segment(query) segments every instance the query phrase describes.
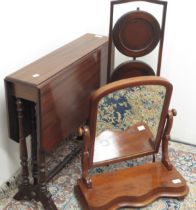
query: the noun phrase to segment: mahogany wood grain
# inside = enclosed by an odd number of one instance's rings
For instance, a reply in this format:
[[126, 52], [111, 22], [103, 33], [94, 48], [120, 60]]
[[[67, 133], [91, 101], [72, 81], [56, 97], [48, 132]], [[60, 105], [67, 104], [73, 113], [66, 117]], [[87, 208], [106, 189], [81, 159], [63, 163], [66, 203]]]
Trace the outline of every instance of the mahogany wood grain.
[[[92, 34], [87, 34], [72, 42], [12, 74], [6, 77], [5, 82], [8, 110], [8, 119], [9, 135], [11, 139], [18, 141], [18, 126], [16, 114], [13, 104], [14, 100], [14, 97], [19, 97], [28, 101], [24, 104], [25, 116], [30, 116], [31, 110], [29, 101], [37, 103], [37, 114], [39, 117], [37, 120], [38, 139], [43, 150], [50, 150], [71, 132], [77, 129], [87, 117], [88, 111], [88, 103], [89, 93], [106, 83], [106, 74], [107, 53], [107, 37], [98, 37]], [[28, 122], [30, 120], [29, 117], [25, 117], [25, 137], [32, 132]], [[39, 74], [39, 77], [33, 77], [34, 74]]]
[[163, 139], [162, 142], [162, 160], [163, 164], [167, 167], [168, 170], [171, 170], [172, 169], [172, 165], [169, 158], [168, 153], [168, 143], [170, 139], [170, 134], [173, 123], [173, 117], [177, 115], [177, 111], [174, 109], [170, 110], [169, 109], [167, 116], [167, 120], [162, 139]]
[[[158, 127], [157, 136], [155, 137], [154, 152], [157, 153], [159, 148], [166, 120], [166, 118], [170, 101], [173, 88], [172, 84], [166, 79], [162, 78], [163, 77], [151, 76], [141, 76], [143, 77], [138, 77], [127, 79], [125, 79], [110, 83], [98, 89], [97, 91], [93, 92], [91, 98], [90, 103], [89, 126], [91, 138], [90, 144], [89, 148], [90, 148], [89, 152], [90, 158], [90, 166], [94, 165], [93, 164], [93, 155], [96, 130], [96, 124], [97, 114], [98, 104], [101, 99], [105, 96], [115, 91], [123, 89], [129, 87], [136, 87], [142, 85], [160, 85], [165, 87], [166, 89], [165, 100], [164, 100], [162, 112], [160, 118], [160, 122]], [[148, 151], [146, 151], [146, 154], [149, 154]], [[144, 151], [143, 156], [145, 153]]]
[[[85, 147], [84, 145], [82, 164], [83, 175], [84, 182], [89, 186], [90, 180], [88, 177], [88, 169], [100, 165], [105, 165], [109, 163], [114, 163], [126, 159], [131, 158], [138, 157], [151, 154], [158, 152], [161, 140], [163, 136], [166, 120], [167, 115], [173, 87], [171, 83], [165, 79], [160, 77], [154, 76], [144, 76], [142, 77], [138, 77], [116, 81], [108, 84], [100, 88], [96, 91], [91, 94], [90, 102], [89, 119], [88, 125], [80, 129], [80, 133], [86, 141], [84, 141]], [[139, 139], [144, 137], [140, 134], [135, 138], [133, 134], [133, 138], [128, 135], [128, 132], [109, 132], [114, 134], [109, 141], [113, 143], [113, 149], [116, 151], [112, 151], [110, 146], [107, 150], [111, 154], [110, 159], [106, 159], [108, 154], [101, 153], [102, 147], [96, 155], [96, 131], [98, 104], [101, 99], [109, 94], [122, 89], [130, 87], [136, 87], [141, 86], [150, 85], [159, 85], [165, 87], [166, 91], [162, 110], [160, 114], [160, 119], [157, 132], [156, 137], [152, 138], [154, 143], [152, 145], [150, 140], [147, 145], [146, 141], [140, 141], [141, 146], [137, 140], [138, 136]], [[104, 132], [101, 141], [106, 137], [107, 132]], [[124, 144], [116, 143], [116, 140], [124, 142]], [[127, 148], [122, 146], [128, 144], [130, 149]], [[149, 131], [146, 136], [152, 136]], [[130, 141], [129, 143], [129, 139], [136, 139], [136, 141]], [[102, 159], [99, 163], [96, 159]], [[167, 123], [171, 124], [169, 119]], [[94, 156], [96, 158], [94, 163]], [[118, 138], [121, 136], [123, 138]], [[110, 140], [113, 138], [115, 140]], [[125, 153], [123, 156], [123, 151]], [[125, 149], [121, 149], [124, 147]], [[128, 155], [128, 151], [130, 152]]]
[[[108, 46], [107, 37], [102, 37], [91, 34], [86, 34], [78, 39], [60, 48], [10, 75], [5, 78], [5, 84], [8, 118], [9, 137], [14, 140], [20, 142], [21, 163], [23, 170], [24, 181], [22, 186], [19, 186], [19, 191], [15, 197], [18, 200], [29, 200], [34, 199], [37, 201], [41, 201], [45, 209], [52, 210], [57, 209], [48, 190], [46, 185], [49, 180], [58, 172], [79, 152], [80, 148], [76, 148], [57, 166], [47, 174], [46, 172], [45, 153], [51, 151], [61, 141], [68, 137], [72, 132], [77, 130], [78, 126], [84, 123], [88, 116], [89, 102], [90, 93], [106, 83], [107, 51]], [[28, 182], [27, 159], [27, 151], [25, 139], [30, 133], [31, 139], [32, 174], [34, 181], [32, 184]], [[18, 102], [19, 98], [22, 104], [22, 113]], [[16, 108], [16, 98], [18, 98], [17, 103], [17, 111]]]
[[155, 48], [159, 41], [160, 37], [160, 27], [158, 22], [154, 16], [149, 13], [145, 11], [137, 10], [129, 12], [128, 12], [123, 15], [118, 19], [113, 28], [113, 41], [115, 45], [116, 48], [123, 54], [127, 56], [132, 57], [134, 58], [143, 56], [149, 53]]
[[77, 129], [87, 117], [89, 108], [89, 103], [88, 103], [91, 91], [96, 90], [100, 85], [100, 52], [96, 51], [90, 55], [83, 58], [78, 62], [71, 66], [66, 69], [66, 74], [63, 73], [58, 75], [55, 79], [48, 80], [39, 86], [40, 90], [40, 105], [41, 127], [42, 133], [41, 140], [41, 147], [49, 150], [55, 146], [55, 144], [62, 140], [66, 136], [70, 133], [77, 130]]
[[[92, 94], [90, 102], [90, 112], [88, 125], [80, 128], [79, 131], [80, 135], [83, 135], [84, 143], [82, 158], [82, 178], [78, 180], [78, 184], [76, 188], [76, 192], [79, 200], [85, 210], [114, 210], [123, 207], [141, 207], [150, 203], [160, 197], [172, 197], [183, 198], [188, 192], [188, 188], [184, 179], [171, 164], [168, 153], [168, 143], [173, 122], [173, 118], [176, 114], [175, 110], [168, 111], [172, 90], [172, 84], [164, 78], [153, 76], [146, 76], [121, 80], [108, 84], [100, 88]], [[109, 130], [104, 130], [96, 137], [96, 128], [98, 107], [99, 101], [109, 94], [122, 89], [130, 87], [138, 87], [146, 85], [159, 85], [165, 88], [163, 105], [160, 111], [160, 119], [156, 136], [154, 137], [146, 123], [140, 122], [129, 127], [125, 131]], [[91, 176], [89, 170], [94, 167], [102, 166], [134, 158], [157, 153], [159, 150], [161, 140], [162, 142], [162, 158], [161, 162], [155, 162], [155, 156], [153, 156], [153, 163], [147, 164], [140, 166], [124, 169], [120, 169], [107, 173], [96, 174]], [[143, 127], [142, 130], [137, 127]]]
[[[107, 37], [101, 36], [103, 37], [99, 37], [95, 35], [91, 34], [87, 34], [71, 42], [49, 54], [32, 63], [17, 71], [7, 77], [11, 80], [16, 80], [36, 86], [47, 80], [52, 77], [54, 77], [55, 74], [59, 74], [60, 71], [64, 70], [69, 66], [76, 62], [82, 57], [96, 50], [106, 43], [107, 41]], [[39, 74], [39, 77], [33, 77], [31, 76], [35, 74]]]
[[[128, 128], [124, 131], [113, 131], [107, 130], [103, 131], [100, 135], [95, 138], [94, 152], [93, 161], [93, 165], [96, 166], [108, 163], [114, 162], [118, 162], [118, 159], [125, 160], [136, 157], [141, 154], [148, 153], [150, 153], [149, 154], [154, 152], [154, 142], [153, 144], [154, 139], [153, 135], [148, 126], [146, 123], [142, 122], [143, 123], [138, 123]], [[143, 126], [145, 130], [139, 131], [138, 129], [139, 126]]]
[[[79, 194], [83, 204], [85, 204], [85, 210], [115, 210], [121, 207], [141, 207], [146, 205], [150, 203], [156, 199], [160, 197], [184, 197], [188, 192], [188, 187], [184, 179], [177, 170], [173, 166], [172, 170], [168, 171], [166, 167], [160, 162], [155, 162], [157, 163], [152, 163], [125, 169], [117, 170], [103, 174], [99, 174], [92, 176], [92, 188], [89, 190], [80, 178], [78, 181]], [[178, 179], [177, 183], [174, 182]]]
[[[110, 4], [110, 16], [109, 33], [109, 37], [108, 52], [107, 79], [109, 83], [110, 81], [112, 72], [114, 71], [113, 61], [115, 56], [115, 50], [114, 50], [116, 45], [119, 46], [119, 42], [123, 42], [131, 36], [126, 35], [124, 40], [121, 33], [119, 36], [117, 35], [119, 34], [113, 34], [113, 29], [115, 29], [114, 14], [115, 9], [119, 5], [134, 2], [145, 2], [149, 3], [149, 7], [152, 4], [160, 5], [162, 15], [160, 25], [160, 31], [158, 31], [158, 34], [154, 35], [155, 39], [158, 38], [159, 40], [158, 50], [157, 63], [156, 70], [155, 68], [156, 75], [160, 76], [161, 68], [162, 55], [163, 47], [164, 36], [166, 17], [167, 5], [167, 1], [147, 0], [112, 0]], [[142, 44], [143, 37], [147, 36], [142, 33], [138, 36], [139, 37], [135, 36], [137, 43], [138, 41], [138, 46]], [[144, 29], [146, 24], [144, 24], [144, 27], [137, 27], [137, 31], [138, 29], [139, 31]], [[124, 25], [128, 24], [123, 20], [122, 19], [122, 24], [117, 24], [119, 25], [120, 28], [123, 23]], [[136, 53], [136, 55], [131, 55], [134, 59], [138, 56], [141, 56]], [[133, 77], [134, 76], [131, 71], [130, 73], [126, 75], [129, 76]], [[126, 46], [121, 48], [123, 48], [123, 53], [126, 53]], [[114, 33], [117, 32], [117, 33], [121, 30], [114, 30]], [[113, 40], [117, 38], [116, 37], [120, 37], [115, 41]], [[130, 40], [129, 41], [130, 42], [132, 43], [132, 40]], [[136, 43], [134, 42], [133, 42], [134, 45]], [[120, 75], [117, 77], [120, 78]], [[152, 27], [148, 27], [149, 29]], [[131, 25], [133, 25], [136, 23], [134, 22], [135, 23]], [[146, 50], [143, 51], [147, 52]], [[122, 73], [124, 74], [123, 70]], [[130, 30], [125, 30], [128, 31]], [[122, 38], [123, 40], [120, 39]]]
[[133, 77], [142, 76], [151, 76], [155, 75], [154, 70], [147, 64], [141, 61], [135, 60], [131, 61], [128, 61], [120, 64], [120, 65], [115, 68], [111, 76], [111, 82], [121, 80], [119, 79], [124, 79]]

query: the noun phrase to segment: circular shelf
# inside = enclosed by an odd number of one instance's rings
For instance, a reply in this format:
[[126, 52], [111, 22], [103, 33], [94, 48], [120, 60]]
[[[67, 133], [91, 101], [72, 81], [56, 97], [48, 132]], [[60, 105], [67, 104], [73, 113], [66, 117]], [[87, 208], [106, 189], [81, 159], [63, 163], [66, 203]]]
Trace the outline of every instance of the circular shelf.
[[111, 76], [111, 81], [116, 81], [122, 79], [133, 77], [142, 76], [154, 76], [155, 74], [152, 68], [147, 64], [141, 61], [128, 61], [126, 62], [125, 62], [116, 67], [114, 71]]
[[113, 41], [117, 49], [122, 53], [127, 56], [132, 57], [138, 57], [146, 55], [154, 49], [158, 43], [160, 38], [160, 26], [158, 22], [155, 17], [148, 13], [144, 11], [140, 11], [136, 11], [128, 12], [119, 18], [114, 27], [112, 37], [113, 35]]

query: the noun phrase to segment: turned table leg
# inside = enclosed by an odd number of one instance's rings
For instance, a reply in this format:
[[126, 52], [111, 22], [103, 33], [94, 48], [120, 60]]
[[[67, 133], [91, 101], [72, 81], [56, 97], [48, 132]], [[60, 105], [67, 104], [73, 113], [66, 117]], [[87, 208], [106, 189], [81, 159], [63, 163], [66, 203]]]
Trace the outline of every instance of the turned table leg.
[[46, 181], [46, 169], [45, 156], [45, 152], [40, 150], [41, 149], [38, 150], [39, 147], [37, 139], [36, 117], [36, 106], [33, 102], [31, 105], [31, 129], [32, 127], [31, 136], [31, 148], [32, 168], [32, 174], [34, 181], [34, 186], [32, 189], [32, 193], [37, 201], [41, 201], [41, 202], [45, 209], [50, 210], [57, 210], [57, 208], [54, 203], [52, 199], [52, 195], [50, 193], [47, 189]]
[[19, 186], [19, 191], [15, 196], [14, 198], [18, 200], [24, 200], [28, 199], [28, 193], [25, 192], [27, 191], [29, 184], [29, 180], [28, 161], [28, 154], [27, 149], [25, 136], [24, 131], [24, 121], [23, 108], [23, 104], [21, 99], [17, 98], [16, 101], [16, 108], [18, 120], [19, 137], [20, 153], [20, 157], [22, 170], [21, 174], [22, 178], [20, 188]]
[[34, 103], [32, 103], [31, 108], [31, 153], [32, 169], [32, 174], [34, 182], [34, 184], [35, 186], [38, 182], [38, 171], [37, 154], [37, 140], [36, 123], [36, 116], [35, 111], [36, 107]]
[[[20, 155], [22, 171], [21, 176], [22, 176], [22, 180], [18, 193], [13, 197], [17, 200], [29, 200], [34, 199], [41, 202], [46, 210], [57, 210], [57, 208], [54, 203], [51, 197], [51, 195], [49, 191], [47, 191], [46, 183], [45, 168], [45, 152], [39, 151], [39, 154], [37, 151], [37, 138], [36, 125], [35, 104], [31, 104], [31, 123], [32, 127], [31, 134], [31, 145], [32, 167], [32, 173], [34, 181], [34, 185], [31, 185], [29, 181], [28, 160], [28, 154], [24, 130], [24, 121], [23, 106], [22, 99], [17, 98], [16, 101], [16, 108], [18, 120], [19, 137], [20, 151]], [[39, 165], [38, 162], [38, 157], [39, 159]]]
[[54, 203], [52, 199], [52, 195], [50, 193], [47, 189], [46, 183], [46, 179], [45, 158], [45, 152], [43, 151], [39, 151], [39, 178], [38, 182], [39, 190], [38, 195], [39, 199], [42, 203], [45, 209], [46, 208], [48, 210], [57, 210], [57, 208]]
[[32, 103], [31, 108], [31, 147], [32, 169], [32, 174], [34, 181], [34, 185], [30, 184], [29, 180], [28, 161], [28, 153], [26, 144], [26, 140], [24, 130], [24, 124], [23, 103], [22, 99], [18, 98], [16, 98], [16, 108], [18, 120], [19, 137], [20, 151], [20, 157], [22, 170], [21, 174], [22, 178], [21, 185], [20, 184], [18, 193], [13, 197], [17, 200], [29, 200], [34, 199], [41, 202], [45, 209], [50, 210], [57, 210], [57, 208], [54, 203], [52, 199], [52, 197], [50, 193], [47, 189], [46, 183], [47, 179], [46, 180], [45, 161], [45, 152], [40, 150], [40, 148], [38, 152], [37, 134], [36, 127], [36, 111], [35, 109], [36, 107], [34, 103]]

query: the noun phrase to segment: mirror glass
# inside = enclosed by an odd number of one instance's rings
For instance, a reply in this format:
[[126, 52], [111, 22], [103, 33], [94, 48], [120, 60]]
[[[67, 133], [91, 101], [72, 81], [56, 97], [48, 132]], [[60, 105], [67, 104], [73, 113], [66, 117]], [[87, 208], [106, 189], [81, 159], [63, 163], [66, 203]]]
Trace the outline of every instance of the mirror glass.
[[94, 164], [109, 160], [114, 160], [120, 158], [133, 156], [153, 152], [163, 106], [166, 93], [166, 89], [164, 86], [156, 85], [139, 85], [141, 86], [130, 87], [112, 92], [105, 96], [99, 101], [97, 109], [96, 134], [95, 137], [93, 162]]

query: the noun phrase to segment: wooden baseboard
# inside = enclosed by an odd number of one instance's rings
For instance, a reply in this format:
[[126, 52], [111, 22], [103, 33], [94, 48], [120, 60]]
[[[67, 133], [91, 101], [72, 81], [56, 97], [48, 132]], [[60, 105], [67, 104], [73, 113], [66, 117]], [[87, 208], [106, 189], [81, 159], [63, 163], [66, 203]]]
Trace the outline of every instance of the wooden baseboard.
[[192, 144], [187, 142], [179, 141], [181, 140], [171, 139], [170, 141], [183, 144], [186, 145], [187, 145], [191, 146], [196, 147], [196, 144]]

